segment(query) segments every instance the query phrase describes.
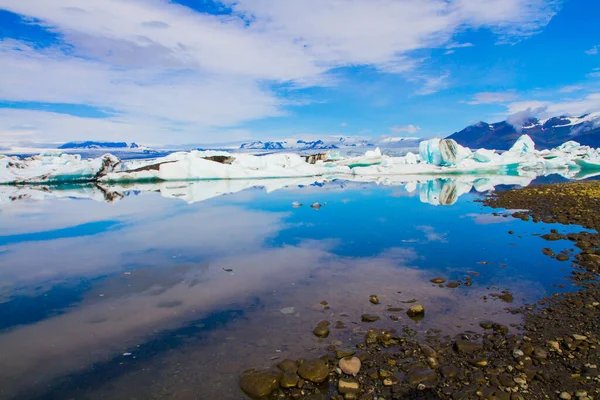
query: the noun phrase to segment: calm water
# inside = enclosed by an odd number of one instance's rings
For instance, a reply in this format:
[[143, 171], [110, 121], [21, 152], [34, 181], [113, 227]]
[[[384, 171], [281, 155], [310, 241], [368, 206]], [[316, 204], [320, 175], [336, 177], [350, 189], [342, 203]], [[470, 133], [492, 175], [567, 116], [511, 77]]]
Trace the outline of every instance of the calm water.
[[[479, 196], [476, 192], [452, 197], [453, 205], [435, 206], [441, 196], [449, 197], [442, 180], [399, 186], [336, 182], [314, 185], [302, 181], [269, 193], [250, 182], [227, 183], [249, 188], [226, 196], [212, 182], [156, 188], [157, 192], [141, 191], [139, 187], [98, 189], [74, 187], [49, 193], [45, 188], [0, 188], [0, 398], [97, 399], [240, 399], [236, 377], [242, 369], [271, 365], [278, 358], [320, 355], [330, 343], [354, 344], [368, 327], [410, 326], [422, 333], [433, 327], [450, 334], [468, 329], [479, 330], [478, 322], [484, 318], [512, 324], [520, 320], [505, 310], [557, 290], [570, 272], [570, 266], [542, 255], [541, 248], [568, 249], [571, 243], [547, 242], [536, 236], [558, 226], [531, 223], [495, 215], [475, 201]], [[412, 298], [425, 306], [426, 318], [415, 323], [400, 312], [400, 322], [388, 320], [387, 306], [406, 307]], [[327, 339], [317, 339], [311, 332], [318, 320], [342, 321], [344, 328], [334, 329]], [[472, 287], [441, 288], [428, 282], [434, 276], [463, 281], [467, 275], [473, 278]], [[507, 289], [516, 297], [513, 305], [484, 296]], [[382, 320], [370, 325], [360, 322], [361, 313], [381, 314]], [[373, 306], [368, 300], [370, 294], [377, 294], [383, 304]], [[309, 207], [313, 202], [327, 203], [317, 211]], [[305, 206], [292, 208], [294, 200]], [[319, 302], [328, 301], [330, 310]]]

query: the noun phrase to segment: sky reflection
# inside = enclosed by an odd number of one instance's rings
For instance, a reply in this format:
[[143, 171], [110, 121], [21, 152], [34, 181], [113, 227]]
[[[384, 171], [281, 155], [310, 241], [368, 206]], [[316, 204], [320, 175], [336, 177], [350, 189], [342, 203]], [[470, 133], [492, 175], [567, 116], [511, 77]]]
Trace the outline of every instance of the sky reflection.
[[[91, 366], [117, 361], [171, 331], [170, 341], [181, 330], [202, 325], [202, 335], [188, 338], [185, 347], [190, 354], [204, 354], [241, 367], [269, 363], [273, 357], [320, 351], [326, 344], [309, 333], [319, 319], [342, 320], [346, 328], [334, 332], [326, 342], [358, 340], [366, 327], [360, 320], [361, 313], [376, 313], [383, 318], [372, 326], [388, 326], [391, 322], [385, 306], [408, 307], [401, 302], [415, 298], [426, 307], [426, 318], [417, 325], [400, 312], [400, 324], [411, 324], [420, 331], [435, 327], [449, 332], [476, 328], [478, 320], [490, 317], [509, 324], [518, 320], [503, 311], [509, 304], [481, 298], [496, 290], [510, 289], [519, 305], [521, 299], [533, 300], [542, 295], [567, 274], [563, 264], [542, 255], [540, 249], [548, 244], [534, 234], [554, 227], [493, 216], [466, 192], [450, 207], [435, 207], [410, 192], [432, 193], [431, 188], [455, 187], [456, 181], [414, 182], [400, 197], [396, 186], [346, 182], [282, 187], [273, 194], [238, 183], [245, 190], [216, 198], [197, 182], [180, 186], [187, 193], [204, 193], [204, 201], [184, 203], [164, 196], [164, 191], [131, 193], [109, 203], [58, 196], [41, 202], [26, 198], [1, 204], [0, 250], [0, 396], [9, 397], [42, 389], [56, 378], [85, 371]], [[429, 279], [439, 276], [455, 281], [473, 276], [473, 286], [449, 289], [430, 284]], [[206, 317], [234, 312], [218, 326]], [[383, 304], [375, 307], [368, 302], [368, 295], [377, 293]], [[232, 382], [220, 376], [212, 387], [230, 387]], [[317, 201], [326, 205], [317, 211], [307, 206]], [[284, 315], [279, 310], [293, 306], [294, 314]], [[558, 251], [570, 244], [558, 242], [552, 244]], [[159, 357], [183, 357], [182, 362], [193, 361], [175, 353]], [[188, 366], [198, 374], [204, 367], [196, 364]], [[327, 311], [318, 303], [324, 299], [331, 305]], [[305, 206], [292, 209], [291, 202], [298, 201]], [[140, 361], [141, 366], [158, 361]], [[19, 310], [29, 310], [26, 318]], [[228, 342], [228, 352], [221, 344]]]

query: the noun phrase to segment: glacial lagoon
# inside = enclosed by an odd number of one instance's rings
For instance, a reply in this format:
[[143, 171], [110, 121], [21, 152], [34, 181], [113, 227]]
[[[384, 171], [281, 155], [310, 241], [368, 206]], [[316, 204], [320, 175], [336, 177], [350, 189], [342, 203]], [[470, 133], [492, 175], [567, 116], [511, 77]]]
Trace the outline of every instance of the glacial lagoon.
[[[305, 178], [288, 180], [171, 182], [159, 185], [101, 186], [0, 186], [0, 398], [42, 399], [193, 398], [242, 399], [237, 382], [239, 373], [246, 368], [269, 366], [278, 360], [320, 355], [329, 344], [351, 345], [361, 340], [369, 327], [409, 327], [422, 334], [434, 329], [450, 335], [467, 330], [480, 331], [479, 322], [488, 318], [508, 325], [520, 322], [508, 309], [535, 301], [548, 293], [569, 289], [570, 264], [546, 257], [540, 249], [551, 246], [555, 252], [571, 251], [571, 242], [546, 242], [539, 235], [556, 228], [561, 233], [574, 230], [560, 225], [532, 223], [509, 217], [509, 213], [487, 208], [477, 201], [488, 189], [502, 190], [515, 185], [562, 180], [559, 176], [521, 180], [462, 182], [460, 178], [424, 179], [386, 184]], [[389, 312], [387, 307], [408, 308], [414, 299], [425, 306], [425, 318], [414, 322], [403, 312]], [[333, 322], [330, 336], [322, 340], [311, 334], [315, 324], [325, 318]], [[429, 281], [436, 276], [461, 283], [457, 288], [440, 287]], [[509, 304], [489, 294], [509, 291], [515, 299]], [[371, 325], [360, 321], [364, 312], [382, 317]], [[382, 304], [370, 304], [369, 295], [377, 294]]]

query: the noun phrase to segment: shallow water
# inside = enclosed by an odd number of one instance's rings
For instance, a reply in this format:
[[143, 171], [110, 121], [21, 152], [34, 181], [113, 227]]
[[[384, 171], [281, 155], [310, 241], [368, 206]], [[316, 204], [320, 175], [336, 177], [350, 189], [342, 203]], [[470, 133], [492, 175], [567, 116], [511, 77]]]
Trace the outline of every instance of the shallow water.
[[[141, 193], [136, 187], [108, 196], [97, 188], [16, 188], [0, 188], [0, 226], [0, 398], [113, 399], [125, 398], [241, 399], [236, 377], [242, 369], [271, 365], [278, 359], [321, 355], [330, 343], [350, 345], [360, 340], [368, 327], [411, 327], [424, 335], [429, 329], [441, 329], [445, 335], [475, 329], [481, 320], [490, 319], [507, 324], [520, 322], [505, 309], [536, 300], [551, 291], [568, 290], [569, 263], [553, 260], [541, 254], [541, 247], [552, 247], [556, 252], [571, 248], [568, 242], [546, 242], [537, 235], [555, 228], [568, 233], [575, 228], [537, 224], [496, 215], [476, 201], [477, 192], [451, 197], [455, 204], [435, 207], [445, 182], [437, 180], [409, 188], [337, 181], [312, 185], [302, 182], [268, 193], [251, 182], [227, 183], [250, 188], [230, 194], [214, 197], [234, 190], [214, 190], [215, 183], [178, 185], [188, 197], [172, 195], [174, 188]], [[414, 298], [427, 309], [423, 321], [411, 321], [404, 312], [386, 312], [388, 306], [408, 308]], [[470, 275], [472, 287], [442, 288], [428, 281], [435, 277], [464, 281]], [[333, 322], [328, 339], [318, 339], [310, 332], [323, 318]], [[488, 295], [509, 289], [516, 300], [510, 305]], [[382, 316], [381, 320], [371, 324], [360, 322], [363, 312]], [[370, 294], [378, 294], [382, 305], [369, 304]], [[316, 201], [324, 206], [317, 210], [308, 206]], [[397, 323], [388, 318], [392, 313], [401, 318]], [[294, 209], [293, 201], [305, 204]], [[334, 329], [337, 320], [344, 328]]]

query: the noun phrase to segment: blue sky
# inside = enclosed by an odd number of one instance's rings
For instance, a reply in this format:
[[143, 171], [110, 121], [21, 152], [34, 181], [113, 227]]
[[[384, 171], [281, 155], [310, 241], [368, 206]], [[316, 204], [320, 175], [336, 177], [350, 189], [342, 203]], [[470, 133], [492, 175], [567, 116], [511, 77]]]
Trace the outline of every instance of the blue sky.
[[74, 140], [123, 140], [151, 144], [216, 143], [242, 140], [333, 135], [402, 135], [426, 137], [444, 136], [480, 120], [497, 121], [520, 111], [542, 117], [563, 114], [578, 114], [600, 110], [600, 33], [597, 28], [600, 2], [591, 0], [187, 0], [178, 2], [159, 0], [0, 0], [0, 143], [59, 142]]

